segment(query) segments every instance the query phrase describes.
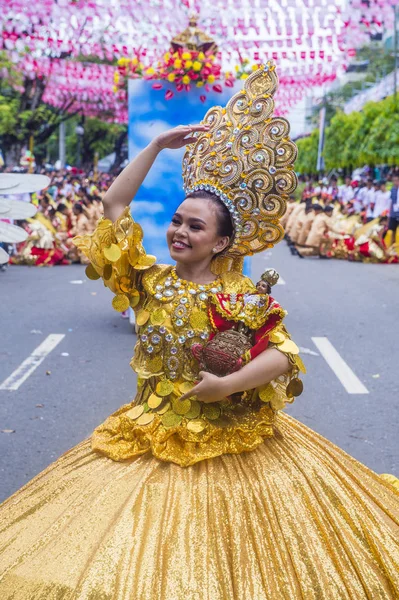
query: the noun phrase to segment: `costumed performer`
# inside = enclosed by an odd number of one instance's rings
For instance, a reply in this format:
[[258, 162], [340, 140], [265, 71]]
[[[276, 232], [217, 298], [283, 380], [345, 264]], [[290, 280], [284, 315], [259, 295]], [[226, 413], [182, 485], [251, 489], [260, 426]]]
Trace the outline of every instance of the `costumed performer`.
[[[132, 364], [139, 378], [136, 399], [117, 410], [87, 439], [70, 450], [0, 506], [1, 534], [0, 596], [2, 600], [128, 600], [160, 598], [164, 600], [274, 600], [278, 599], [337, 600], [393, 600], [399, 595], [399, 489], [327, 440], [272, 405], [283, 404], [300, 390], [299, 370], [303, 369], [297, 347], [283, 327], [284, 310], [268, 297], [259, 313], [248, 313], [243, 299], [258, 292], [250, 279], [242, 275], [243, 258], [276, 244], [284, 235], [278, 222], [297, 183], [293, 167], [296, 154], [286, 119], [272, 117], [278, 77], [270, 63], [250, 75], [242, 91], [233, 96], [225, 108], [210, 108], [201, 126], [182, 126], [157, 136], [116, 179], [104, 198], [105, 216], [93, 234], [77, 238], [76, 245], [91, 260], [86, 272], [92, 279], [101, 277], [114, 294], [113, 305], [119, 312], [132, 305], [140, 331]], [[185, 199], [177, 208], [166, 234], [171, 257], [177, 266], [157, 264], [142, 246], [143, 231], [130, 215], [129, 205], [161, 149], [187, 146], [183, 164]], [[267, 326], [267, 347], [241, 368], [221, 376], [210, 373], [222, 363], [221, 357], [235, 365], [230, 335], [242, 323], [250, 333]], [[199, 343], [210, 370], [201, 372], [191, 347]], [[241, 348], [252, 342], [244, 332], [236, 339]], [[220, 329], [216, 326], [214, 315], [220, 315]]]

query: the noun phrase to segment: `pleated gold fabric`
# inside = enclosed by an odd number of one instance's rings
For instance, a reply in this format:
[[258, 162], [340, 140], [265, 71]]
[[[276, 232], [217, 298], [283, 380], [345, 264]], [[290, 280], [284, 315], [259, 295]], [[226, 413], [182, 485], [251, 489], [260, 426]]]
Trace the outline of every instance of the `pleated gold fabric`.
[[341, 600], [393, 600], [399, 598], [399, 491], [338, 447], [285, 413], [278, 413], [276, 434], [252, 451], [205, 460], [187, 468], [160, 461], [149, 453], [124, 462], [116, 462], [92, 450], [88, 439], [65, 454], [0, 506], [0, 600]]

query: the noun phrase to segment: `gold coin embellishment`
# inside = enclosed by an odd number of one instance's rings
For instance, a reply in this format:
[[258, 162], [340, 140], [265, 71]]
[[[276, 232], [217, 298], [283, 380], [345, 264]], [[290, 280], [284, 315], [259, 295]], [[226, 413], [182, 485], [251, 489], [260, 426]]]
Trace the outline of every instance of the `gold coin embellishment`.
[[114, 297], [112, 301], [112, 305], [115, 310], [119, 312], [123, 312], [128, 309], [130, 304], [129, 299], [126, 295], [120, 294], [119, 294]]
[[86, 277], [91, 280], [97, 280], [101, 277], [100, 276], [97, 272], [92, 264], [90, 264], [86, 267], [85, 271]]
[[133, 283], [131, 279], [129, 277], [123, 276], [119, 279], [119, 286], [122, 292], [127, 293], [131, 291], [133, 287]]
[[184, 394], [190, 391], [195, 385], [195, 383], [194, 382], [190, 382], [186, 381], [178, 385], [179, 391], [183, 394]]
[[219, 406], [215, 404], [208, 404], [204, 403], [202, 407], [202, 411], [204, 416], [210, 420], [214, 420], [218, 418], [220, 416], [221, 410]]
[[293, 378], [289, 383], [287, 386], [286, 390], [287, 396], [292, 397], [296, 397], [301, 395], [303, 391], [303, 384], [301, 380], [297, 378]]
[[133, 308], [137, 306], [139, 304], [140, 300], [140, 294], [136, 289], [129, 294], [130, 298], [130, 306]]
[[144, 413], [144, 407], [143, 405], [139, 405], [134, 407], [125, 413], [125, 417], [126, 416], [131, 419], [135, 420], [136, 419]]
[[136, 421], [136, 423], [139, 425], [146, 425], [152, 422], [155, 416], [153, 413], [143, 413]]
[[198, 420], [194, 420], [187, 423], [187, 429], [192, 432], [196, 433], [200, 433], [201, 432], [205, 429], [206, 425], [206, 424], [203, 420], [199, 419]]
[[271, 334], [269, 339], [272, 343], [279, 344], [283, 343], [287, 338], [288, 337], [281, 332], [275, 332]]
[[133, 239], [134, 244], [137, 244], [141, 242], [143, 238], [143, 231], [141, 226], [137, 223], [133, 223], [131, 235]]
[[260, 390], [259, 393], [259, 398], [260, 398], [262, 402], [270, 402], [274, 396], [275, 395], [275, 391], [272, 385], [271, 386], [270, 384]]
[[104, 267], [103, 272], [103, 276], [104, 280], [108, 280], [111, 278], [113, 270], [111, 264], [106, 264]]
[[153, 393], [149, 398], [148, 401], [148, 405], [151, 409], [155, 409], [158, 408], [163, 401], [163, 398]]
[[146, 254], [144, 254], [139, 257], [137, 264], [136, 263], [135, 268], [139, 270], [143, 270], [147, 269], [153, 265], [156, 261], [156, 257], [152, 255]]
[[164, 322], [167, 315], [166, 311], [164, 309], [160, 308], [154, 311], [151, 315], [150, 319], [152, 324], [156, 326], [158, 325], [162, 325]]
[[172, 401], [172, 407], [173, 411], [179, 415], [184, 415], [190, 411], [191, 407], [191, 400], [189, 399], [182, 400], [178, 399], [176, 399]]
[[280, 397], [276, 397], [272, 399], [271, 403], [271, 407], [275, 410], [280, 410], [285, 407], [285, 403], [283, 399]]
[[193, 329], [198, 329], [200, 330], [206, 328], [208, 325], [208, 318], [205, 312], [204, 312], [197, 310], [193, 310], [190, 316], [190, 323]]
[[188, 419], [195, 419], [200, 416], [201, 410], [201, 403], [195, 400], [191, 400], [191, 407], [189, 411], [183, 416]]
[[159, 382], [156, 387], [156, 391], [158, 395], [163, 397], [167, 396], [172, 393], [174, 389], [174, 385], [171, 381], [167, 380], [165, 380]]
[[171, 403], [169, 401], [167, 402], [166, 402], [165, 406], [164, 406], [155, 412], [159, 415], [162, 415], [169, 411], [171, 407]]
[[116, 262], [121, 256], [121, 249], [115, 244], [111, 244], [110, 246], [106, 247], [103, 251], [105, 258], [111, 262]]
[[150, 314], [147, 310], [142, 309], [142, 310], [139, 311], [136, 316], [136, 323], [138, 326], [142, 326], [148, 321]]
[[302, 373], [306, 374], [306, 368], [300, 356], [296, 356], [295, 358], [295, 362], [297, 366]]
[[297, 354], [299, 353], [299, 349], [297, 345], [291, 340], [290, 339], [286, 339], [283, 343], [278, 346], [278, 350], [280, 350], [287, 353], [293, 354]]
[[172, 411], [169, 411], [162, 415], [162, 424], [167, 428], [179, 425], [181, 423], [182, 417], [183, 416], [179, 415]]
[[140, 253], [137, 247], [133, 247], [129, 249], [128, 254], [128, 259], [131, 266], [135, 267], [139, 259], [140, 255]]

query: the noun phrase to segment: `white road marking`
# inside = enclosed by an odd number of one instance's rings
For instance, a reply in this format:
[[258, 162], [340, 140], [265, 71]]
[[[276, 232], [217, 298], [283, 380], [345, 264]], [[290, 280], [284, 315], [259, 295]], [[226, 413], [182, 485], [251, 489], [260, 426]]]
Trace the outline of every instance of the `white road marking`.
[[362, 382], [358, 378], [331, 343], [326, 337], [312, 337], [312, 340], [329, 366], [340, 381], [348, 393], [353, 394], [368, 394], [369, 392]]
[[312, 350], [305, 347], [299, 347], [299, 350], [301, 354], [305, 354], [314, 356], [318, 356], [320, 355], [316, 352], [315, 352]]
[[22, 384], [44, 360], [49, 353], [60, 343], [65, 336], [65, 334], [50, 334], [32, 353], [8, 378], [4, 380], [0, 386], [0, 390], [9, 390], [16, 391]]

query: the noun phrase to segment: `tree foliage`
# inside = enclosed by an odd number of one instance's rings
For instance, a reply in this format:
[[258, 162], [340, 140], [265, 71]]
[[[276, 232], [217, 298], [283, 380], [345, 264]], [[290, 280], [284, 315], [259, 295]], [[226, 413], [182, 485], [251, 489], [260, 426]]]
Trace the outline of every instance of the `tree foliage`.
[[315, 173], [317, 169], [317, 162], [319, 138], [319, 129], [314, 129], [310, 136], [297, 140], [298, 154], [298, 158], [296, 162], [296, 170], [300, 173]]
[[[327, 171], [336, 168], [349, 170], [369, 164], [370, 165], [388, 164], [390, 165], [399, 164], [399, 111], [392, 96], [378, 102], [370, 102], [365, 105], [361, 112], [354, 112], [349, 114], [339, 111], [332, 119], [325, 132], [325, 141], [323, 154]], [[317, 149], [318, 130], [314, 130], [310, 136], [298, 141], [299, 155], [297, 166], [298, 172], [316, 173], [316, 163], [314, 155]]]

